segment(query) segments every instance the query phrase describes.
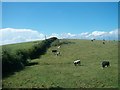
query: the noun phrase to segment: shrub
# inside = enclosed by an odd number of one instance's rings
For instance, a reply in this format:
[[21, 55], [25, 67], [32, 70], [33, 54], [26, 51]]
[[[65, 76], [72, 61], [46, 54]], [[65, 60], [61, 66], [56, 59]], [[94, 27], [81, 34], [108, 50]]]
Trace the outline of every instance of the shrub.
[[50, 47], [51, 43], [57, 39], [56, 37], [52, 37], [52, 38], [44, 40], [43, 41], [39, 43], [34, 45], [30, 51], [31, 53], [30, 54], [30, 58], [33, 59], [37, 58], [41, 55], [45, 53], [48, 48]]
[[18, 55], [20, 59], [23, 64], [26, 65], [29, 63], [28, 60], [30, 58], [29, 53], [28, 51], [24, 49], [25, 50], [18, 50], [16, 53], [17, 57]]
[[21, 57], [15, 54], [10, 52], [10, 49], [6, 48], [3, 48], [2, 53], [2, 69], [3, 77], [6, 73], [7, 74], [10, 72], [14, 72], [12, 71], [18, 70], [24, 68], [24, 66], [21, 61]]
[[60, 45], [59, 39], [55, 40], [54, 42], [52, 42], [51, 46], [56, 46]]
[[65, 44], [71, 44], [74, 43], [67, 40], [61, 41], [58, 39], [55, 40], [55, 41], [51, 43], [51, 46], [57, 46]]

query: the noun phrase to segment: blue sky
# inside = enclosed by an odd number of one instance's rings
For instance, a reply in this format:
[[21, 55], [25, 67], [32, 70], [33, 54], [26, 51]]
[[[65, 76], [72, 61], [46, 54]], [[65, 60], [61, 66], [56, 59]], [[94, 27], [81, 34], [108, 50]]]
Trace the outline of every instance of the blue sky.
[[84, 31], [103, 30], [109, 31], [117, 27], [118, 16], [117, 3], [92, 3], [94, 2], [88, 3], [65, 3], [42, 3], [34, 3], [26, 2], [28, 3], [23, 2], [25, 3], [3, 3], [3, 28], [11, 27], [12, 28], [28, 28], [36, 30], [38, 30], [41, 32], [48, 34], [55, 32], [58, 33], [67, 32], [76, 33], [80, 33]]
[[15, 2], [3, 2], [2, 5], [2, 27], [3, 29], [7, 28], [22, 29], [29, 29], [34, 30], [45, 35], [58, 34], [68, 33], [73, 34], [80, 34], [86, 32], [91, 33], [95, 31], [108, 32], [112, 31], [118, 28], [118, 3], [116, 2], [55, 2]]

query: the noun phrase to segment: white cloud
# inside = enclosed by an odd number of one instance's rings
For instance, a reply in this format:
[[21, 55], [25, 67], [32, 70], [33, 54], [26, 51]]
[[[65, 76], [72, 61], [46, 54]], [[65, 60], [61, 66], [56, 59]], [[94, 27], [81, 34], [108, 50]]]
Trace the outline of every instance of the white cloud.
[[[21, 29], [7, 28], [3, 28], [5, 29], [0, 29], [0, 38], [2, 38], [2, 42], [0, 42], [0, 44], [3, 44], [1, 45], [6, 44], [16, 43], [23, 42], [32, 41], [36, 40], [40, 40], [44, 39], [45, 35], [44, 37], [44, 34], [40, 33], [37, 31], [29, 29]], [[1, 34], [2, 32], [2, 36]]]
[[[7, 44], [17, 43], [31, 41], [37, 40], [41, 40], [45, 39], [45, 35], [37, 31], [29, 29], [21, 29], [7, 28], [3, 28], [5, 29], [0, 29], [0, 45]], [[117, 40], [118, 38], [118, 32], [120, 36], [120, 31], [119, 33], [118, 29], [116, 29], [114, 30], [109, 32], [101, 31], [85, 32], [79, 34], [65, 33], [60, 34], [56, 33], [52, 33], [51, 35], [47, 35], [46, 34], [47, 38], [54, 37], [56, 37], [60, 39], [66, 39], [64, 38], [69, 39], [94, 39], [92, 38], [99, 39], [105, 39], [109, 40], [109, 39], [113, 40], [113, 39]], [[1, 39], [2, 37], [2, 41]]]
[[110, 40], [108, 39], [113, 40], [113, 39], [117, 40], [118, 38], [118, 30], [117, 29], [109, 32], [101, 31], [94, 31], [90, 33], [91, 32], [84, 32], [79, 34], [75, 34], [67, 33], [61, 34], [59, 35], [57, 34], [58, 37], [72, 39], [94, 39], [92, 38], [99, 39], [105, 39]]
[[76, 38], [76, 34], [67, 33], [63, 33], [59, 36], [62, 38], [67, 38], [71, 39], [72, 38]]
[[117, 29], [113, 31], [108, 32], [110, 33], [108, 34], [114, 35], [118, 34], [118, 29]]
[[93, 36], [99, 36], [104, 35], [108, 32], [100, 31], [95, 31], [90, 34]]
[[79, 34], [82, 36], [90, 34], [87, 32]]

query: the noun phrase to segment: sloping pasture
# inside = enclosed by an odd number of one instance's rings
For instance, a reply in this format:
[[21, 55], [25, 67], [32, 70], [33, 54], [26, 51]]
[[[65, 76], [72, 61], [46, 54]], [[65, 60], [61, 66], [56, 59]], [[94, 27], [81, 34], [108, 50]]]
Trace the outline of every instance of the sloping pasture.
[[[39, 63], [38, 64], [25, 67], [25, 69], [19, 72], [16, 72], [15, 74], [3, 79], [3, 88], [51, 88], [55, 87], [60, 88], [117, 88], [118, 86], [118, 43], [113, 41], [106, 41], [105, 45], [101, 43], [103, 42], [95, 40], [97, 41], [92, 42], [89, 40], [60, 40], [63, 41], [68, 41], [73, 43], [63, 44], [60, 46], [62, 47], [57, 50], [60, 51], [61, 54], [57, 56], [55, 55], [51, 52], [53, 49], [57, 49], [57, 47], [55, 46], [50, 47], [47, 52], [39, 58], [32, 60], [31, 62], [35, 63]], [[101, 62], [104, 60], [108, 60], [110, 63], [110, 67], [109, 67], [102, 69], [101, 64]], [[73, 61], [77, 59], [80, 59], [81, 61], [81, 65], [79, 66], [74, 66]]]

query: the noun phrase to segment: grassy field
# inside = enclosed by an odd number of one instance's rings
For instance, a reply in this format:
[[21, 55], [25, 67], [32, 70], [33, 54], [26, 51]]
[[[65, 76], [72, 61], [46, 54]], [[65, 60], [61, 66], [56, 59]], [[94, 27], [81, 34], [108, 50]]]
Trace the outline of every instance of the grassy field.
[[[16, 50], [23, 49], [27, 49], [25, 50], [32, 48], [33, 45], [39, 43], [37, 42], [42, 42], [40, 41], [34, 41], [32, 42], [27, 42], [15, 44], [3, 45], [2, 48], [7, 48], [11, 50], [11, 52], [15, 52]], [[1, 49], [1, 45], [0, 47]]]
[[[45, 55], [43, 55], [39, 58], [33, 60], [30, 62], [37, 63], [39, 64], [28, 66], [26, 66], [25, 69], [19, 72], [16, 72], [12, 75], [8, 77], [3, 79], [3, 88], [49, 88], [53, 87], [70, 88], [117, 88], [118, 86], [118, 43], [114, 41], [109, 41], [111, 42], [106, 41], [106, 45], [102, 44], [102, 41], [97, 41], [92, 42], [89, 40], [66, 40], [71, 42], [73, 43], [65, 44], [61, 45], [61, 48], [57, 49], [61, 52], [61, 55], [60, 56], [56, 56], [52, 53], [51, 52], [52, 49], [56, 49], [56, 47], [53, 47], [49, 48]], [[101, 64], [102, 60], [106, 60], [110, 61], [110, 67], [102, 69]], [[74, 66], [73, 61], [77, 59], [80, 59], [81, 61], [81, 66]], [[22, 47], [20, 48], [25, 48], [25, 46], [17, 45], [19, 46], [15, 45], [16, 47], [14, 48]], [[26, 43], [26, 47], [30, 45]], [[11, 44], [11, 48], [13, 48]]]

